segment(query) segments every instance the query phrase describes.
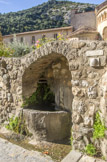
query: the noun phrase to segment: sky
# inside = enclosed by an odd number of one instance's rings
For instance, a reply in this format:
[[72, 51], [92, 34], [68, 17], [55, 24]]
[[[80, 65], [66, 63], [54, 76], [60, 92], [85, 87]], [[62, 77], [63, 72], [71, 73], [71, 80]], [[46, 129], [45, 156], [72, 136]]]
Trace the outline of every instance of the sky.
[[[13, 12], [19, 11], [21, 10], [30, 8], [38, 5], [44, 3], [42, 2], [46, 2], [49, 0], [0, 0], [0, 13], [4, 13]], [[74, 2], [79, 2], [83, 3], [81, 2], [86, 3], [99, 4], [105, 1], [106, 0], [71, 0]]]

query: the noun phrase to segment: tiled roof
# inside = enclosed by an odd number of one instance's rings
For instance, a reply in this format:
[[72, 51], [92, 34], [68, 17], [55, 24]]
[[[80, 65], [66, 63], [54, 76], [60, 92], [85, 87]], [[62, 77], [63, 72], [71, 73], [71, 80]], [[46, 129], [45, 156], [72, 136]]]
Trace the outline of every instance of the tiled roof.
[[[71, 26], [69, 26], [67, 27], [55, 28], [42, 30], [30, 31], [29, 32], [17, 33], [15, 35], [17, 36], [31, 34], [41, 33], [54, 31], [60, 30], [58, 31], [63, 30], [73, 29], [73, 27]], [[10, 34], [12, 35], [6, 35], [2, 37], [5, 38], [13, 36], [14, 34]]]
[[107, 0], [105, 1], [96, 7], [96, 10], [97, 12], [105, 6], [107, 5]]
[[97, 34], [99, 32], [95, 31], [97, 30], [89, 27], [84, 26], [86, 27], [82, 27], [71, 33], [68, 37], [71, 37], [79, 34], [88, 33], [96, 33]]

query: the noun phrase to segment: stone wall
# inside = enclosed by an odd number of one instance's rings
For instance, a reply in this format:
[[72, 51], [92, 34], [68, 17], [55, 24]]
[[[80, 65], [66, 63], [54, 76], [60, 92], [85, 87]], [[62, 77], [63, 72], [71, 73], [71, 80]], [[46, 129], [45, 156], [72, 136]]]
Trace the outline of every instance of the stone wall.
[[90, 27], [95, 29], [96, 27], [96, 16], [94, 11], [92, 12], [78, 13], [76, 15], [75, 11], [72, 11], [71, 24], [74, 28], [76, 30], [81, 27], [84, 26]]
[[[1, 87], [0, 96], [0, 121], [1, 123], [9, 118], [13, 114], [17, 113], [20, 109], [23, 102], [22, 96], [29, 92], [27, 95], [31, 95], [36, 89], [36, 81], [47, 68], [49, 65], [53, 65], [59, 59], [63, 59], [67, 61], [67, 68], [63, 63], [65, 71], [69, 67], [67, 74], [71, 74], [66, 83], [69, 83], [69, 78], [70, 80], [72, 87], [72, 91], [73, 97], [71, 100], [73, 99], [70, 111], [71, 111], [72, 115], [72, 127], [73, 145], [73, 149], [83, 150], [86, 145], [93, 142], [92, 136], [93, 132], [93, 127], [95, 115], [98, 110], [102, 110], [100, 114], [102, 121], [104, 118], [107, 127], [106, 114], [106, 97], [107, 97], [106, 93], [107, 89], [106, 85], [107, 75], [106, 68], [107, 70], [107, 42], [99, 41], [58, 41], [52, 42], [47, 44], [36, 50], [36, 51], [21, 58], [0, 58], [0, 67], [1, 65], [0, 74], [0, 89]], [[106, 139], [106, 135], [105, 138], [100, 142], [102, 150], [104, 155], [106, 155], [106, 151], [107, 147], [105, 143]], [[64, 75], [60, 77], [63, 81], [66, 80], [66, 74], [64, 71]], [[29, 76], [34, 76], [30, 79]]]

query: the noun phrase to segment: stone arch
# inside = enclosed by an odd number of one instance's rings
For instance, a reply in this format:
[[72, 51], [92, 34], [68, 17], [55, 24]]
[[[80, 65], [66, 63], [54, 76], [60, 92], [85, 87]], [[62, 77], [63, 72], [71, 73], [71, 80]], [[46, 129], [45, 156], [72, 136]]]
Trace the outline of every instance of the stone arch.
[[103, 30], [103, 39], [106, 40], [107, 40], [107, 28], [106, 26]]
[[[28, 97], [36, 90], [37, 86], [37, 82], [41, 75], [44, 71], [44, 69], [48, 69], [49, 67], [50, 66], [56, 62], [58, 63], [57, 61], [58, 59], [60, 63], [61, 60], [63, 60], [65, 65], [66, 65], [66, 69], [62, 69], [61, 73], [65, 73], [66, 76], [66, 72], [63, 71], [67, 71], [69, 79], [67, 84], [71, 86], [71, 71], [76, 71], [80, 66], [80, 59], [82, 63], [83, 61], [83, 56], [81, 57], [79, 57], [78, 50], [85, 46], [86, 44], [85, 42], [63, 41], [55, 41], [57, 42], [53, 42], [46, 44], [31, 54], [27, 55], [28, 56], [23, 57], [22, 62], [23, 67], [24, 67], [22, 71], [22, 95], [26, 97]], [[31, 79], [30, 77], [34, 72], [35, 74], [31, 76], [36, 76]], [[64, 74], [62, 74], [63, 78], [62, 78], [64, 82]], [[35, 72], [31, 69], [36, 69]], [[67, 88], [68, 87], [64, 88], [67, 89]], [[28, 90], [29, 87], [29, 92]], [[72, 98], [71, 99], [72, 101]]]
[[[34, 53], [31, 55], [24, 58], [25, 60], [21, 62], [26, 62], [26, 68], [24, 72], [23, 71], [22, 82], [22, 94], [25, 98], [31, 96], [33, 92], [35, 92], [37, 88], [37, 85], [42, 76], [44, 80], [48, 81], [47, 82], [51, 87], [51, 88], [55, 94], [55, 101], [56, 107], [63, 108], [61, 109], [66, 109], [67, 111], [71, 111], [72, 100], [73, 96], [72, 97], [71, 77], [71, 73], [69, 69], [70, 62], [67, 60], [69, 60], [68, 51], [68, 44], [63, 44], [62, 42], [62, 46], [65, 46], [65, 49], [64, 47], [62, 52], [58, 48], [59, 44], [61, 47], [61, 43], [55, 43], [53, 44], [48, 44], [45, 46], [41, 48], [36, 51], [36, 54]], [[54, 83], [54, 87], [53, 85]]]
[[[53, 42], [55, 43], [51, 43], [47, 44], [39, 49], [34, 53], [23, 58], [22, 62], [25, 64], [25, 70], [23, 71], [22, 82], [22, 95], [25, 97], [29, 97], [37, 88], [37, 83], [41, 81], [41, 79], [47, 81], [48, 84], [55, 95], [55, 111], [48, 111], [44, 108], [44, 105], [38, 109], [37, 105], [35, 105], [33, 112], [33, 116], [29, 109], [25, 109], [24, 108], [23, 113], [29, 126], [29, 130], [32, 132], [35, 137], [36, 138], [40, 140], [40, 137], [43, 141], [43, 137], [46, 140], [50, 141], [61, 140], [65, 138], [70, 138], [71, 122], [72, 100], [73, 100], [72, 89], [71, 80], [70, 59], [75, 58], [76, 52], [76, 50], [74, 50], [75, 55], [72, 52], [72, 56], [70, 56], [71, 48], [69, 47], [69, 43], [59, 42]], [[29, 123], [29, 120], [35, 120], [36, 124], [35, 128], [32, 130], [33, 125], [32, 127]], [[37, 128], [38, 126], [43, 127], [43, 130]], [[39, 121], [39, 119], [41, 121], [42, 121], [40, 126]], [[40, 114], [39, 118], [38, 119], [38, 114]], [[44, 124], [45, 126], [47, 128], [44, 128]], [[38, 132], [38, 136], [36, 132]], [[35, 118], [32, 117], [35, 116]], [[40, 113], [37, 112], [39, 111]], [[30, 113], [30, 118], [29, 116]]]

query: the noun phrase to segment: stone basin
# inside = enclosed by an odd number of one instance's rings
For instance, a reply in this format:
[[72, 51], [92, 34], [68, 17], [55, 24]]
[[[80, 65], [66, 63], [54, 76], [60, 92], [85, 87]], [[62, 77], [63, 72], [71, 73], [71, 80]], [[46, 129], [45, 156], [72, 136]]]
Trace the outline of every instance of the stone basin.
[[38, 141], [45, 141], [56, 142], [61, 141], [70, 137], [71, 121], [71, 114], [69, 112], [63, 111], [43, 111], [28, 109], [24, 109], [23, 111], [24, 117], [26, 121], [27, 126], [29, 130], [33, 135], [34, 139]]

